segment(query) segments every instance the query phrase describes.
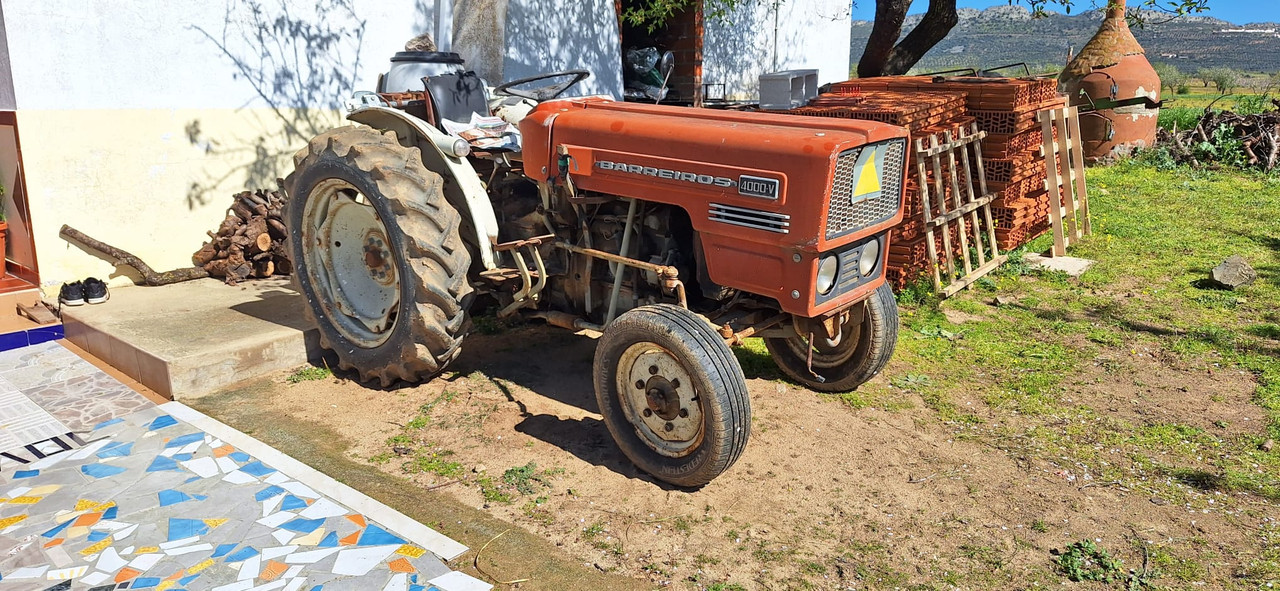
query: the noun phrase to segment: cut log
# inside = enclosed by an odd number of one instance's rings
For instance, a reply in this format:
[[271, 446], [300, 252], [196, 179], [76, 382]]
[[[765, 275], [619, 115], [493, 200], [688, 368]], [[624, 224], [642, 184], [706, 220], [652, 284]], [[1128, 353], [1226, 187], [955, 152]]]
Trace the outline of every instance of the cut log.
[[212, 242], [206, 242], [192, 257], [192, 261], [195, 266], [203, 266], [209, 262], [217, 258], [218, 250]]
[[278, 240], [282, 240], [286, 238], [288, 234], [287, 228], [281, 220], [269, 217], [266, 221], [271, 237]]
[[231, 205], [230, 209], [237, 217], [246, 222], [251, 221], [254, 217], [254, 212], [247, 206], [237, 200]]
[[253, 264], [254, 270], [254, 274], [256, 277], [263, 278], [269, 277], [274, 273], [275, 267], [274, 263], [270, 259], [266, 260], [257, 261]]
[[269, 252], [272, 242], [271, 236], [267, 233], [263, 233], [258, 235], [254, 245], [257, 251], [265, 253]]
[[160, 273], [155, 272], [151, 267], [132, 254], [94, 239], [67, 225], [62, 225], [59, 235], [65, 239], [73, 240], [109, 256], [115, 259], [115, 263], [126, 265], [135, 269], [142, 275], [146, 284], [150, 286], [166, 285], [209, 276], [208, 272], [201, 267], [193, 267], [176, 269]]

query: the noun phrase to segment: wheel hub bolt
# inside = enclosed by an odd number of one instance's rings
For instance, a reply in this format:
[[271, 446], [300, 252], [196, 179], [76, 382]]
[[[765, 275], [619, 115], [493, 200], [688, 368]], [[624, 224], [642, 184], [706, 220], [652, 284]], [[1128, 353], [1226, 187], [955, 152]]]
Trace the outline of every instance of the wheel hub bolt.
[[658, 373], [659, 369], [656, 365], [651, 365], [648, 369], [650, 375], [655, 375]]
[[667, 432], [670, 432], [674, 430], [674, 426], [672, 422], [667, 422], [664, 427]]
[[645, 388], [645, 384], [643, 381], [639, 380], [636, 383], [636, 388], [642, 390], [646, 389]]
[[680, 418], [686, 418], [690, 415], [688, 409], [686, 409], [682, 408], [679, 413]]
[[670, 383], [671, 383], [672, 388], [679, 388], [680, 386], [680, 382], [677, 377], [677, 379], [672, 379]]
[[643, 411], [643, 416], [647, 418], [652, 416], [653, 412], [651, 409], [645, 408]]

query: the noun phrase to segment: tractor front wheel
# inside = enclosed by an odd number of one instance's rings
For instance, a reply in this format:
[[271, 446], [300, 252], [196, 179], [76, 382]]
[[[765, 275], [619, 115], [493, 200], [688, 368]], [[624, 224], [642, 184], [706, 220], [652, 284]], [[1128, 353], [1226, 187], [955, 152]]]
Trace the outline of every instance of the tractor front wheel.
[[889, 361], [896, 346], [899, 320], [897, 304], [890, 286], [885, 282], [863, 304], [865, 308], [859, 323], [853, 314], [843, 326], [836, 340], [825, 339], [825, 335], [802, 335], [798, 337], [765, 339], [765, 345], [778, 367], [790, 378], [815, 391], [836, 393], [852, 391], [879, 373]]
[[355, 369], [364, 381], [378, 380], [384, 388], [398, 379], [415, 382], [433, 376], [458, 355], [467, 324], [464, 300], [472, 290], [465, 279], [471, 258], [459, 234], [460, 215], [443, 197], [441, 176], [424, 168], [418, 148], [402, 146], [391, 131], [384, 134], [367, 127], [344, 127], [320, 134], [295, 156], [295, 171], [284, 181], [289, 197], [286, 214], [295, 284], [307, 299], [306, 314], [318, 327], [322, 346], [335, 352], [341, 369]]
[[721, 337], [702, 318], [685, 309], [665, 303], [632, 309], [607, 326], [599, 341], [594, 360], [595, 388], [599, 409], [612, 436], [623, 452], [637, 467], [659, 479], [685, 488], [705, 485], [734, 464], [747, 444], [750, 428], [750, 406], [745, 382], [739, 363]]

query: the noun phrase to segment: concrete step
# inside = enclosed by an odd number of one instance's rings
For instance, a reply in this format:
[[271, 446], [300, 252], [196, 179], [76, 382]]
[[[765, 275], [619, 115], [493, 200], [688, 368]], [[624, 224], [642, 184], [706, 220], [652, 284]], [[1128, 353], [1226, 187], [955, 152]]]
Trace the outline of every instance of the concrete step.
[[229, 287], [216, 279], [205, 279], [158, 287], [132, 287], [112, 289], [110, 300], [102, 304], [63, 308], [64, 331], [68, 340], [161, 395], [176, 400], [194, 398], [280, 370], [295, 367], [320, 357], [317, 331], [308, 325], [303, 314], [304, 298], [292, 289], [287, 279], [273, 278]]

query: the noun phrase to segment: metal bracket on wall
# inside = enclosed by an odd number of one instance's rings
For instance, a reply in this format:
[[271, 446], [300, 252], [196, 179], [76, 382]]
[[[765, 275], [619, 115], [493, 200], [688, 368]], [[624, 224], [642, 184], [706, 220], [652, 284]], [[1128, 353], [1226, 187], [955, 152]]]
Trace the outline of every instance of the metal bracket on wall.
[[[1008, 256], [999, 253], [990, 205], [997, 195], [988, 191], [982, 157], [981, 140], [987, 136], [974, 123], [969, 130], [961, 129], [959, 137], [954, 137], [951, 132], [945, 132], [941, 143], [936, 134], [929, 136], [927, 146], [924, 139], [916, 139], [914, 158], [922, 203], [922, 218], [926, 235], [925, 241], [936, 292], [943, 297], [948, 297], [967, 287], [1005, 262]], [[935, 232], [940, 232], [940, 245], [935, 237]]]
[[1077, 107], [1061, 107], [1040, 112], [1037, 116], [1043, 130], [1043, 150], [1047, 174], [1045, 185], [1050, 199], [1049, 212], [1053, 238], [1052, 256], [1066, 256], [1066, 248], [1091, 233], [1088, 198], [1085, 184], [1083, 154]]

